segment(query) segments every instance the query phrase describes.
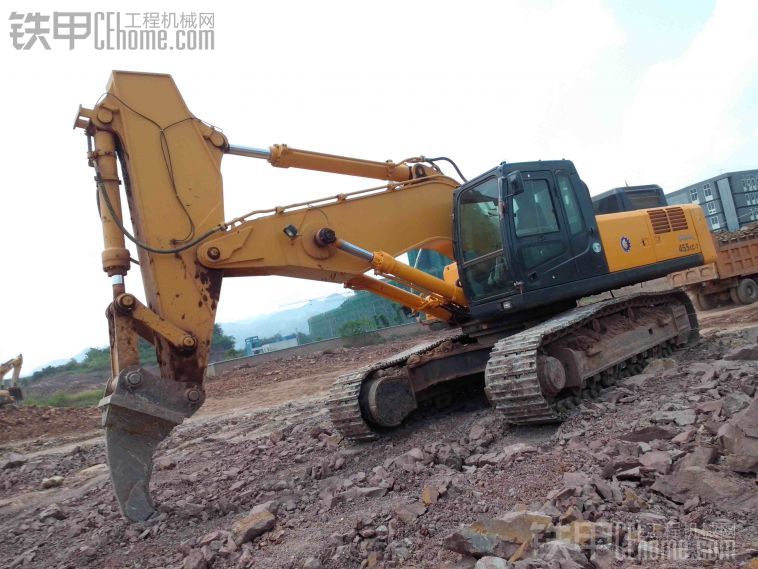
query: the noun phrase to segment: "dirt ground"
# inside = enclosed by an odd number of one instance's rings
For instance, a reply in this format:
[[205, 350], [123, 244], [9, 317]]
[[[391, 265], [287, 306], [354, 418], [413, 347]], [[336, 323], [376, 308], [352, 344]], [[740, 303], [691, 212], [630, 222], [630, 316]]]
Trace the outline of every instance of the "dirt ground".
[[[412, 416], [402, 427], [373, 443], [354, 444], [335, 434], [321, 404], [330, 384], [340, 373], [418, 343], [422, 338], [285, 360], [232, 371], [207, 383], [208, 400], [200, 413], [172, 432], [158, 449], [152, 491], [161, 515], [143, 524], [127, 524], [120, 515], [109, 485], [102, 440], [97, 431], [96, 411], [29, 409], [1, 413], [0, 454], [0, 567], [243, 568], [473, 567], [482, 550], [474, 550], [467, 528], [477, 520], [486, 526], [526, 509], [551, 518], [551, 530], [534, 538], [516, 567], [746, 567], [758, 553], [758, 489], [754, 470], [745, 471], [743, 452], [718, 433], [755, 407], [758, 364], [750, 355], [730, 360], [732, 352], [757, 345], [758, 306], [721, 309], [700, 315], [702, 338], [699, 343], [604, 391], [598, 399], [584, 404], [562, 425], [515, 429], [504, 425], [479, 392], [443, 410], [423, 409]], [[711, 545], [725, 542], [724, 527], [730, 532], [728, 559], [703, 561], [702, 555], [683, 560], [661, 550], [661, 541], [639, 530], [645, 524], [659, 532], [677, 524]], [[589, 546], [582, 542], [578, 558], [557, 560], [543, 553], [555, 531], [574, 522], [597, 529], [613, 523], [613, 536]], [[503, 544], [485, 532], [490, 544], [497, 542], [493, 555], [504, 556]], [[477, 568], [510, 566], [479, 560]], [[239, 539], [246, 526], [253, 538]], [[696, 473], [697, 483], [682, 477]]]

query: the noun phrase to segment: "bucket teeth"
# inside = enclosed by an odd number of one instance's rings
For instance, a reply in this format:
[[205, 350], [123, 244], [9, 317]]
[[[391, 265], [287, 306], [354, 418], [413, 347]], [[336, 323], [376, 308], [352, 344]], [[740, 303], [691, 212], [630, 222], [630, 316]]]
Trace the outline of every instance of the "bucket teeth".
[[155, 376], [143, 368], [133, 366], [122, 369], [116, 379], [114, 390], [102, 399], [99, 406], [103, 409], [103, 425], [105, 429], [106, 453], [114, 492], [123, 516], [132, 521], [138, 522], [147, 520], [154, 513], [154, 505], [149, 493], [149, 487], [153, 463], [153, 454], [158, 444], [169, 435], [172, 428], [194, 413], [204, 400], [204, 393], [199, 385], [183, 383]]
[[105, 430], [106, 452], [113, 489], [123, 515], [131, 521], [137, 522], [144, 521], [151, 517], [155, 510], [149, 491], [149, 485], [152, 472], [154, 451], [159, 442], [165, 438], [173, 427], [173, 423], [120, 407], [109, 405], [103, 410], [103, 419]]

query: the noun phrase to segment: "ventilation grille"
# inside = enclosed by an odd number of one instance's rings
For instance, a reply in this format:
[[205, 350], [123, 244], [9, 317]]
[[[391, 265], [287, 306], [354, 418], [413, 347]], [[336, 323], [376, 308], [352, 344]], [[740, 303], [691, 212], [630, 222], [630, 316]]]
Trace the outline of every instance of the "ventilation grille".
[[655, 234], [660, 234], [675, 231], [679, 231], [688, 229], [688, 222], [682, 209], [678, 207], [671, 207], [666, 209], [652, 209], [647, 211]]

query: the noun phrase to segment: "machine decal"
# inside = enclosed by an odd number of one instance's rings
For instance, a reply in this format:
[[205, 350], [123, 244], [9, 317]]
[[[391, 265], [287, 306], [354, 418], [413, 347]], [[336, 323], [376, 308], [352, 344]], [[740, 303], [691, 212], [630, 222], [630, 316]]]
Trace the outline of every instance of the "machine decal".
[[630, 251], [631, 247], [631, 242], [629, 238], [625, 236], [624, 235], [621, 239], [620, 244], [621, 242], [621, 247], [624, 251], [628, 253]]

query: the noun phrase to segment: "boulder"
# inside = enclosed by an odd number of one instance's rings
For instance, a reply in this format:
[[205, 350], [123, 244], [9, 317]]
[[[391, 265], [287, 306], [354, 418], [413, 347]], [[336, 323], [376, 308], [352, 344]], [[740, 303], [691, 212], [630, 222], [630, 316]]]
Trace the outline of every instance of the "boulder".
[[718, 455], [717, 449], [713, 447], [703, 446], [699, 446], [689, 453], [677, 463], [677, 469], [682, 469], [692, 467], [704, 467], [714, 462]]
[[726, 353], [721, 359], [735, 361], [753, 361], [758, 360], [758, 344], [753, 344], [736, 348]]
[[21, 466], [27, 462], [27, 458], [23, 455], [16, 453], [12, 452], [2, 458], [2, 469], [6, 469], [15, 468]]
[[552, 524], [552, 517], [540, 512], [510, 512], [499, 518], [483, 518], [450, 534], [444, 541], [446, 548], [456, 552], [476, 557], [491, 556], [496, 556], [510, 558], [523, 543], [531, 542], [534, 537], [546, 533]]
[[758, 473], [758, 398], [754, 398], [749, 406], [721, 426], [718, 431], [718, 440], [725, 456], [727, 466], [736, 472], [745, 473]]
[[232, 526], [231, 535], [235, 542], [240, 545], [253, 539], [269, 531], [274, 528], [276, 521], [276, 517], [268, 511], [260, 511], [249, 515], [239, 520]]
[[557, 561], [563, 568], [563, 562], [573, 562], [584, 568], [589, 569], [593, 567], [578, 545], [559, 540], [554, 540], [541, 544], [537, 550], [536, 554], [540, 558], [547, 561]]
[[723, 401], [723, 413], [726, 417], [730, 417], [738, 413], [749, 406], [752, 402], [752, 398], [743, 392], [734, 392], [727, 394]]
[[662, 474], [667, 474], [671, 467], [672, 461], [668, 452], [662, 451], [651, 451], [640, 456], [639, 460], [641, 465]]
[[703, 500], [716, 504], [722, 509], [728, 511], [755, 510], [758, 506], [758, 494], [749, 483], [734, 479], [722, 473], [715, 472], [707, 468], [694, 466], [677, 470], [674, 474], [657, 478], [651, 489], [682, 505], [695, 494]]

